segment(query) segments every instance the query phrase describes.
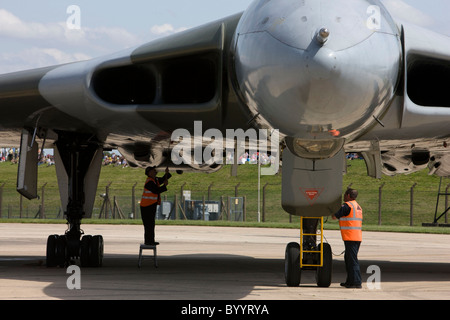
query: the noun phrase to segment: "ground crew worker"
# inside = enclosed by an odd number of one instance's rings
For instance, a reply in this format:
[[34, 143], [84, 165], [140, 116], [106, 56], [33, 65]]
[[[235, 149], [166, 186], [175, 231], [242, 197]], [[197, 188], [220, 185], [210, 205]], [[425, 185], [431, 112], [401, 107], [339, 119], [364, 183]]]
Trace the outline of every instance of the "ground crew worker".
[[167, 191], [168, 180], [172, 177], [167, 167], [165, 174], [161, 179], [157, 177], [156, 167], [146, 167], [145, 173], [147, 177], [144, 188], [140, 204], [141, 216], [144, 227], [144, 239], [146, 245], [158, 245], [159, 243], [155, 241], [155, 221], [157, 206], [161, 204], [161, 199], [160, 194]]
[[357, 190], [348, 188], [343, 196], [345, 202], [338, 212], [333, 215], [333, 219], [339, 219], [339, 223], [341, 232], [341, 235], [345, 245], [345, 262], [347, 274], [347, 278], [345, 282], [340, 285], [349, 288], [362, 288], [362, 284], [359, 261], [358, 260], [358, 254], [361, 242], [362, 242], [362, 228], [363, 214], [362, 209], [356, 201], [358, 194]]

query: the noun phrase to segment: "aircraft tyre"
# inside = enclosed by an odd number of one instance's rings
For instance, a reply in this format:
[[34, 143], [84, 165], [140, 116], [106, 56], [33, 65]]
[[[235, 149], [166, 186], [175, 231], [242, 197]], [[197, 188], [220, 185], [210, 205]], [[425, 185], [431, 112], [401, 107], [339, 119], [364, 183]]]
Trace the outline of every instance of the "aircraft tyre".
[[64, 236], [54, 235], [50, 235], [47, 240], [46, 257], [46, 267], [54, 267], [58, 266], [63, 268], [65, 264], [66, 250], [66, 240]]
[[317, 268], [316, 277], [317, 285], [320, 287], [328, 287], [331, 285], [332, 277], [332, 253], [331, 246], [327, 243], [323, 243], [323, 266]]
[[287, 286], [292, 287], [299, 286], [301, 278], [300, 257], [300, 244], [292, 242], [287, 245], [285, 253], [285, 279]]
[[82, 237], [80, 247], [80, 261], [81, 267], [89, 267], [90, 262], [91, 248], [91, 244], [92, 236], [90, 235], [86, 235]]
[[104, 246], [103, 237], [98, 235], [94, 236], [87, 235], [82, 237], [80, 248], [80, 262], [82, 267], [101, 267], [102, 265]]
[[103, 237], [99, 235], [92, 237], [91, 245], [91, 249], [90, 266], [93, 267], [97, 268], [102, 266], [104, 247]]

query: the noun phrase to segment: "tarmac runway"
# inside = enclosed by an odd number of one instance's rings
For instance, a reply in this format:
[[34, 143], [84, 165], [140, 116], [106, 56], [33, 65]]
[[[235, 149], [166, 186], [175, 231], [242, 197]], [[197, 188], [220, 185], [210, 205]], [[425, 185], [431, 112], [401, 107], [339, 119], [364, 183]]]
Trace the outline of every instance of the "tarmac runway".
[[[80, 273], [80, 290], [68, 288], [68, 280], [71, 275], [66, 268], [46, 268], [45, 263], [46, 241], [49, 234], [64, 234], [65, 225], [17, 224], [0, 224], [0, 300], [51, 300], [55, 299], [72, 300], [187, 300], [191, 301], [222, 300], [232, 301], [241, 300], [263, 301], [268, 300], [407, 300], [429, 299], [438, 300], [450, 298], [450, 235], [379, 233], [365, 232], [359, 256], [364, 284], [362, 289], [344, 289], [338, 284], [346, 279], [342, 252], [345, 248], [338, 231], [325, 231], [326, 240], [331, 244], [333, 251], [333, 284], [328, 288], [318, 288], [315, 283], [315, 274], [311, 271], [302, 272], [301, 286], [293, 288], [286, 287], [284, 277], [284, 255], [286, 244], [293, 241], [298, 241], [299, 231], [294, 229], [238, 228], [183, 226], [157, 226], [158, 256], [159, 267], [155, 268], [151, 259], [143, 260], [142, 268], [138, 268], [139, 245], [143, 237], [143, 226], [122, 225], [82, 225], [86, 234], [103, 235], [105, 243], [105, 253], [102, 268], [81, 268]], [[370, 266], [379, 267], [380, 288], [374, 288], [373, 275]]]

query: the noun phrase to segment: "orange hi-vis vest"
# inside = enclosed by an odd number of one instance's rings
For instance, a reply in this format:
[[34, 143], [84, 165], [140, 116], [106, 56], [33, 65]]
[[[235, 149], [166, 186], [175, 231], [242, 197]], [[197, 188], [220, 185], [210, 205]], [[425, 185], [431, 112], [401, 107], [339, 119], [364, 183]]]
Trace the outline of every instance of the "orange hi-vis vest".
[[349, 215], [345, 217], [340, 217], [339, 222], [340, 228], [343, 241], [357, 241], [362, 242], [362, 228], [363, 214], [362, 209], [357, 202], [354, 200], [345, 203], [350, 207], [351, 210]]
[[[144, 186], [144, 191], [142, 196], [140, 206], [145, 207], [152, 205], [156, 203], [160, 204], [161, 200], [160, 199], [160, 195], [154, 193], [149, 190], [145, 189], [145, 187]], [[158, 181], [148, 177], [146, 180], [145, 184], [146, 186], [149, 181], [153, 181], [158, 187], [160, 186]]]

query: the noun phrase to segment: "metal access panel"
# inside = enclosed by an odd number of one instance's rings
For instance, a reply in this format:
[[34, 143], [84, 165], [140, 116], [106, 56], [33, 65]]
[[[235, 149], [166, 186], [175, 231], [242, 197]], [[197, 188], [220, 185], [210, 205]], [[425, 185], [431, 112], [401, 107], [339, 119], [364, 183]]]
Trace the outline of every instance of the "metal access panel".
[[19, 165], [18, 169], [17, 182], [17, 191], [21, 194], [26, 198], [30, 200], [37, 198], [37, 185], [38, 163], [38, 145], [34, 140], [33, 142], [32, 136], [27, 130], [23, 130], [21, 140]]
[[300, 216], [313, 217], [328, 216], [334, 213], [340, 208], [342, 199], [342, 179], [345, 162], [345, 155], [342, 150], [332, 158], [314, 161], [297, 157], [285, 148], [283, 155], [282, 196], [282, 205], [284, 210], [292, 215]]

